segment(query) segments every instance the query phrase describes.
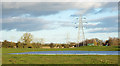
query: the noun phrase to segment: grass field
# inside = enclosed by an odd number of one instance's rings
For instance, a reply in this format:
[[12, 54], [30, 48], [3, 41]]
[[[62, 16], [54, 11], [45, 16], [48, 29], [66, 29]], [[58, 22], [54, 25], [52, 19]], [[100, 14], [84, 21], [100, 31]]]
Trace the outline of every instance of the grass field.
[[3, 57], [3, 62], [2, 60], [3, 64], [117, 64], [118, 62], [118, 56], [112, 56], [108, 55], [110, 56], [100, 55], [102, 56], [98, 55], [99, 56], [91, 55], [54, 55], [56, 56], [52, 55], [47, 56], [49, 55], [8, 55], [10, 56], [6, 55], [4, 56]]
[[88, 51], [117, 51], [118, 49], [118, 47], [105, 47], [101, 46], [103, 47], [91, 46], [92, 47], [86, 46], [88, 47], [71, 48], [56, 49], [56, 48], [51, 49], [39, 48], [24, 48], [22, 49], [18, 48], [20, 49], [16, 48], [18, 49], [12, 48], [3, 48], [2, 51], [3, 55], [2, 53], [2, 63], [5, 64], [117, 64], [118, 62], [118, 56], [116, 55], [11, 55], [7, 53], [16, 53], [23, 52], [38, 51], [58, 51], [73, 50]]
[[36, 51], [62, 51], [73, 50], [78, 51], [76, 50], [81, 51], [116, 51], [120, 50], [120, 48], [119, 48], [116, 46], [81, 46], [83, 47], [73, 48], [2, 48], [3, 52], [1, 53], [12, 53], [23, 52]]

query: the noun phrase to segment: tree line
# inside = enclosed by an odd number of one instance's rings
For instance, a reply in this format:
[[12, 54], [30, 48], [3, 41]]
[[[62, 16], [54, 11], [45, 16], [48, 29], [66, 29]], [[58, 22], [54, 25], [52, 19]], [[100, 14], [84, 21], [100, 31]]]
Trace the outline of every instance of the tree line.
[[70, 42], [70, 44], [56, 44], [52, 43], [48, 44], [43, 44], [39, 42], [32, 42], [33, 38], [33, 35], [30, 33], [24, 33], [20, 40], [21, 41], [15, 42], [17, 43], [10, 41], [12, 42], [5, 40], [4, 41], [0, 43], [0, 47], [7, 48], [41, 48], [45, 47], [56, 48], [63, 48], [78, 47], [83, 46], [84, 43], [84, 46], [89, 46], [90, 44], [94, 46], [116, 46], [120, 45], [120, 39], [118, 38], [111, 38], [111, 36], [108, 40], [104, 41], [100, 40], [96, 38], [92, 39], [87, 39], [84, 41], [80, 43], [79, 44], [74, 42]]

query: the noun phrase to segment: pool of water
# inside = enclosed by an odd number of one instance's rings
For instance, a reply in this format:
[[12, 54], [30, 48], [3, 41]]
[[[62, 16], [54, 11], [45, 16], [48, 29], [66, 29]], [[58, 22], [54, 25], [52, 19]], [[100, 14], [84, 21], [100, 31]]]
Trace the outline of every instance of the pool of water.
[[11, 54], [35, 54], [39, 55], [37, 54], [42, 55], [60, 55], [58, 54], [62, 55], [60, 54], [65, 55], [120, 55], [119, 53], [120, 51], [38, 51], [36, 52], [31, 52], [17, 53], [8, 53]]

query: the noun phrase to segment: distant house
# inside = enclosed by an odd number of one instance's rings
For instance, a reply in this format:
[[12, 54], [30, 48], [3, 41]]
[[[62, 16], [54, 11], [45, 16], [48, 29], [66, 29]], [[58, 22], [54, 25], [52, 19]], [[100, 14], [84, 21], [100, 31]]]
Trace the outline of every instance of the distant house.
[[86, 40], [87, 46], [102, 46], [103, 41], [96, 38], [94, 39], [88, 39]]
[[71, 42], [70, 45], [70, 47], [76, 47], [76, 43], [75, 42]]
[[90, 43], [88, 44], [86, 45], [88, 46], [94, 46], [94, 43]]
[[107, 39], [103, 45], [104, 46], [110, 46], [110, 41], [108, 40]]

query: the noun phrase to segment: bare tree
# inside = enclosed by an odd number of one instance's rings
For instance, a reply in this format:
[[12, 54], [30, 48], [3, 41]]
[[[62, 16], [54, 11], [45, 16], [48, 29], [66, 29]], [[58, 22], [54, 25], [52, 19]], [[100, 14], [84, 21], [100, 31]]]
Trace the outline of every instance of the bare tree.
[[30, 44], [30, 43], [33, 39], [33, 37], [31, 33], [24, 33], [22, 37], [21, 38], [22, 42], [26, 45]]

